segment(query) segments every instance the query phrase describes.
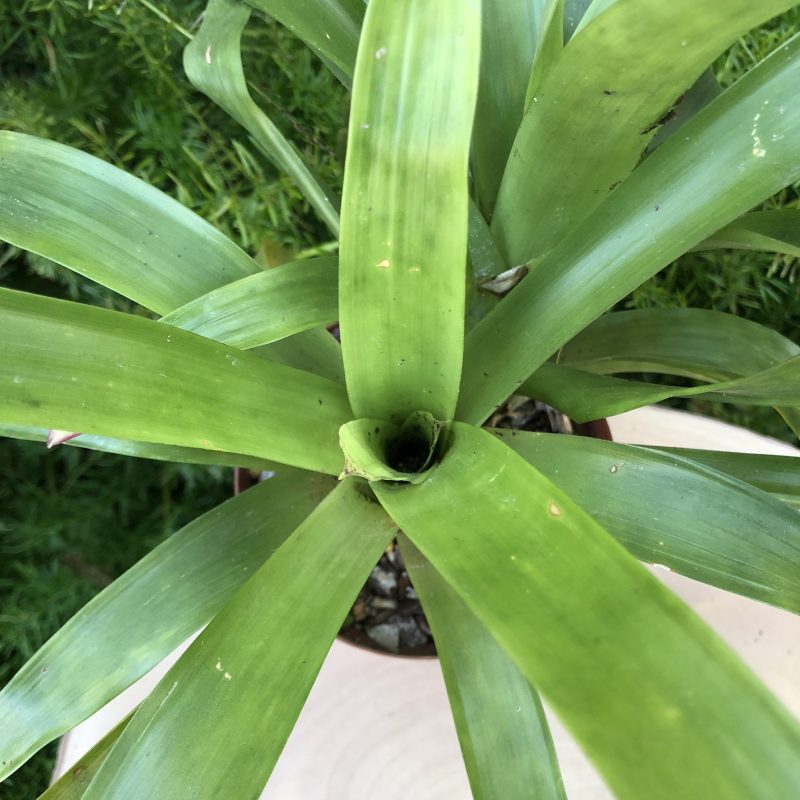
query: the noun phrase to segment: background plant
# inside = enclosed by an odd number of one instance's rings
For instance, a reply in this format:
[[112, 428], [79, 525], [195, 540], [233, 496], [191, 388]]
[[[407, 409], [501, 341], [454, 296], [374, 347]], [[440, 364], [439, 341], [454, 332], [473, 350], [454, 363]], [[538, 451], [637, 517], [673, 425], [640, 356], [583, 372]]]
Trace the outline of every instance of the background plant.
[[[768, 284], [764, 283], [761, 284], [761, 288], [753, 289], [751, 285], [744, 283], [744, 291], [741, 293], [745, 294], [748, 292], [754, 292], [756, 293], [766, 291], [763, 287]], [[731, 302], [731, 298], [729, 297], [721, 297], [717, 302], [728, 304]], [[648, 300], [647, 298], [637, 301], [634, 297], [634, 302], [643, 302], [645, 303], [652, 302], [652, 299]], [[786, 278], [791, 278], [791, 270], [786, 273]], [[731, 270], [735, 269], [735, 267]], [[777, 302], [776, 305], [777, 308]]]

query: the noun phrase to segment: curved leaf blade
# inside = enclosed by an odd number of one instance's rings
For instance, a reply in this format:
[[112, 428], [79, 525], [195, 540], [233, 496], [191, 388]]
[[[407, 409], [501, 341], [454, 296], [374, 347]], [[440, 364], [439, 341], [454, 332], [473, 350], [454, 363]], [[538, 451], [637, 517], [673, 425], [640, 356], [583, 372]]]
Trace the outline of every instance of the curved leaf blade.
[[609, 313], [598, 318], [563, 346], [558, 353], [558, 364], [597, 373], [653, 372], [680, 376], [713, 382], [760, 372], [800, 354], [800, 347], [782, 335], [766, 327], [734, 315], [710, 310], [687, 308], [652, 308]]
[[289, 175], [334, 235], [338, 237], [339, 225], [338, 202], [332, 192], [306, 164], [296, 149], [252, 99], [247, 86], [241, 61], [240, 40], [251, 13], [250, 7], [240, 0], [209, 0], [200, 28], [184, 52], [184, 69], [191, 83], [221, 107], [247, 130], [277, 167]]
[[348, 392], [357, 417], [384, 419], [398, 424], [415, 411], [427, 411], [443, 421], [452, 418], [457, 396], [463, 346], [468, 191], [467, 186], [468, 151], [477, 89], [480, 40], [480, 0], [442, 0], [434, 4], [421, 0], [398, 3], [393, 0], [372, 0], [368, 8], [358, 61], [352, 105], [343, 198], [340, 261], [340, 325]]
[[[491, 219], [497, 194], [510, 150], [525, 110], [527, 88], [534, 61], [553, 20], [554, 10], [559, 3], [547, 0], [482, 0], [482, 34], [481, 51], [486, 55], [481, 59], [479, 85], [473, 135], [473, 169], [476, 195], [481, 209], [487, 219]], [[561, 45], [562, 31], [558, 30], [558, 44]]]
[[307, 261], [291, 262], [224, 286], [194, 300], [163, 317], [160, 321], [237, 348], [247, 349], [263, 345], [315, 327], [335, 322], [338, 315], [337, 262], [336, 258], [320, 258]]
[[566, 800], [563, 783], [543, 707], [537, 693], [469, 608], [406, 537], [400, 537], [401, 551], [412, 582], [419, 595], [434, 636], [474, 800], [521, 800], [532, 797], [542, 800]]
[[0, 289], [0, 417], [9, 424], [51, 427], [118, 438], [245, 454], [332, 474], [340, 472], [343, 459], [338, 444], [338, 428], [352, 417], [342, 386], [323, 378], [286, 367], [160, 323], [121, 313]]
[[[495, 430], [494, 434], [557, 485], [640, 560], [658, 564], [705, 583], [800, 613], [800, 514], [766, 492], [710, 467], [714, 460], [692, 461], [692, 451], [667, 452], [587, 438]], [[730, 463], [721, 452], [716, 464]], [[800, 471], [800, 464], [791, 466], [796, 476]], [[788, 477], [777, 485], [785, 489]], [[739, 474], [745, 467], [740, 461]]]
[[765, 211], [752, 212], [723, 228], [693, 248], [697, 251], [726, 248], [763, 251], [781, 253], [800, 258], [800, 208], [782, 208]]
[[332, 487], [330, 480], [287, 469], [193, 521], [165, 541], [92, 600], [38, 650], [0, 693], [0, 716], [4, 720], [0, 733], [0, 777], [7, 776], [43, 745], [75, 726], [134, 682], [222, 609], [247, 578], [269, 558]]
[[[687, 250], [776, 191], [800, 177], [800, 108], [791, 101], [800, 77], [800, 36], [794, 37], [686, 124], [680, 136], [671, 137], [648, 157], [600, 207], [536, 264], [529, 275], [467, 335], [458, 418], [479, 423], [560, 346], [639, 284]], [[754, 145], [753, 120], [758, 114], [758, 129], [769, 142], [763, 147]], [[651, 227], [659, 231], [656, 237], [647, 233]], [[497, 352], [508, 353], [505, 359], [497, 359]]]
[[[765, 0], [755, 5], [747, 0], [712, 0], [699, 7], [691, 0], [675, 0], [667, 5], [659, 0], [617, 0], [607, 9], [608, 2], [593, 2], [561, 56], [542, 79], [517, 133], [499, 192], [492, 230], [512, 264], [520, 264], [544, 254], [603, 201], [610, 191], [633, 170], [669, 107], [697, 80], [714, 58], [750, 29], [794, 5], [794, 0]], [[647, 76], [659, 75], [657, 82], [642, 79]]]
[[400, 527], [468, 605], [547, 700], [579, 741], [620, 800], [727, 797], [731, 800], [770, 800], [796, 793], [800, 727], [722, 642], [564, 493], [490, 433], [454, 422], [449, 450], [425, 483], [401, 488], [376, 483], [375, 494]]
[[0, 239], [48, 258], [110, 288], [161, 315], [207, 292], [259, 271], [258, 265], [220, 232], [178, 202], [135, 177], [79, 150], [24, 134], [0, 130]]
[[[339, 485], [241, 589], [184, 654], [135, 715], [84, 795], [85, 799], [155, 797], [167, 800], [187, 798], [257, 797], [270, 774], [352, 601], [397, 529], [375, 502], [362, 495], [351, 480]], [[318, 587], [311, 597], [308, 591], [309, 579]]]
[[349, 88], [354, 71], [361, 27], [365, 10], [362, 0], [246, 0], [249, 4], [274, 18], [300, 38], [320, 57], [345, 86]]
[[692, 387], [675, 387], [599, 375], [550, 363], [543, 364], [520, 388], [520, 392], [541, 400], [557, 408], [578, 422], [585, 422], [610, 416], [672, 398], [698, 397], [725, 403], [742, 403], [755, 405], [800, 407], [800, 355], [760, 372], [733, 380]]
[[131, 716], [128, 716], [107, 734], [40, 796], [37, 800], [80, 800], [89, 784], [126, 726]]
[[324, 328], [312, 328], [283, 339], [277, 340], [253, 350], [260, 357], [321, 376], [344, 385], [344, 368], [342, 358], [341, 347], [334, 337]]
[[710, 451], [680, 448], [649, 448], [662, 452], [669, 453], [685, 458], [754, 486], [796, 508], [800, 507], [800, 461], [792, 456], [758, 455], [747, 453]]

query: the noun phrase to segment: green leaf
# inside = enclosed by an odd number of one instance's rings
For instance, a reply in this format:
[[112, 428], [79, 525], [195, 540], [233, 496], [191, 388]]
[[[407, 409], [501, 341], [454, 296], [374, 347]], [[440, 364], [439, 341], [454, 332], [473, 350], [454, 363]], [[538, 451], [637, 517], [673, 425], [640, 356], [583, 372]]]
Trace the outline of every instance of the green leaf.
[[[476, 195], [484, 215], [490, 220], [507, 159], [526, 106], [526, 92], [535, 57], [555, 15], [554, 11], [559, 4], [550, 0], [482, 0], [482, 31], [480, 76], [473, 134], [473, 169]], [[562, 33], [558, 29], [558, 44], [560, 48]]]
[[747, 453], [710, 451], [679, 448], [649, 448], [688, 459], [752, 485], [795, 507], [800, 507], [800, 460], [792, 456], [758, 455]]
[[615, 378], [549, 363], [544, 364], [520, 386], [519, 392], [549, 403], [579, 423], [618, 414], [671, 398], [701, 397], [711, 401], [772, 406], [800, 406], [800, 355], [753, 375], [728, 381], [692, 387], [677, 387]]
[[567, 800], [544, 710], [537, 694], [507, 655], [458, 595], [407, 538], [400, 537], [401, 551], [412, 582], [419, 595], [434, 636], [474, 800], [521, 800], [533, 797], [537, 800]]
[[349, 89], [354, 70], [361, 26], [365, 12], [363, 0], [246, 0], [249, 4], [274, 18], [300, 38], [321, 58], [343, 84]]
[[[791, 394], [791, 385], [796, 383], [796, 360], [800, 352], [800, 347], [774, 331], [730, 314], [698, 309], [670, 308], [617, 312], [602, 316], [564, 346], [558, 353], [558, 364], [598, 373], [654, 372], [714, 382], [749, 376], [758, 381], [773, 381], [777, 390], [789, 389], [789, 397], [775, 396], [774, 400], [788, 400], [790, 405], [797, 402], [797, 396]], [[626, 403], [618, 403], [624, 390], [630, 390], [632, 407], [637, 407], [638, 401], [654, 402], [660, 398], [648, 388], [631, 384], [626, 387], [619, 382], [595, 382], [593, 387], [617, 403], [616, 408], [622, 410]], [[800, 411], [797, 407], [779, 406], [777, 410], [796, 434], [800, 436]], [[754, 398], [738, 394], [735, 386], [731, 402], [753, 402]], [[591, 378], [577, 373], [574, 377], [588, 390]], [[538, 370], [527, 385], [531, 391], [541, 377]], [[602, 410], [598, 404], [586, 413], [592, 414]], [[688, 394], [701, 393], [709, 388], [688, 390]], [[780, 385], [784, 373], [789, 381], [785, 388]], [[725, 397], [708, 398], [725, 401]], [[667, 396], [679, 396], [672, 391]]]
[[[763, 199], [800, 177], [800, 106], [792, 102], [800, 77], [800, 35], [771, 55], [682, 128], [681, 135], [672, 137], [654, 151], [605, 202], [534, 266], [528, 276], [468, 334], [466, 344], [458, 418], [479, 423], [559, 347], [655, 272]], [[596, 22], [606, 18], [621, 5], [622, 0]], [[519, 208], [519, 218], [530, 220]], [[539, 230], [541, 220], [529, 227]]]
[[9, 131], [0, 131], [0, 239], [51, 259], [129, 298], [162, 315], [206, 292], [259, 271], [258, 265], [220, 232], [173, 199], [131, 175], [85, 153], [57, 143]]
[[498, 197], [492, 228], [511, 264], [521, 264], [546, 252], [587, 215], [633, 170], [667, 111], [718, 55], [747, 31], [795, 4], [795, 0], [711, 0], [699, 6], [692, 0], [616, 0], [610, 8], [607, 1], [592, 3], [567, 48], [542, 78], [516, 136]]
[[160, 323], [121, 313], [0, 289], [0, 417], [8, 424], [48, 427], [125, 439], [245, 454], [333, 474], [341, 472], [342, 458], [338, 443], [338, 428], [351, 417], [343, 387], [323, 378], [286, 367]]
[[796, 722], [703, 622], [663, 586], [564, 493], [489, 432], [453, 422], [449, 450], [425, 483], [413, 486], [372, 485], [381, 502], [400, 527], [499, 642], [575, 736], [620, 800], [705, 800], [714, 796], [731, 800], [771, 800], [796, 794], [800, 731]]
[[263, 358], [322, 376], [338, 383], [344, 384], [344, 370], [340, 345], [325, 328], [313, 328], [258, 348], [253, 351]]
[[718, 231], [710, 237], [696, 246], [694, 250], [707, 250], [725, 248], [753, 250], [783, 253], [800, 259], [800, 208], [782, 208], [772, 210], [749, 213]]
[[769, 328], [731, 314], [708, 310], [685, 308], [652, 308], [611, 313], [601, 316], [563, 346], [558, 353], [558, 364], [598, 373], [652, 372], [680, 376], [713, 382], [760, 372], [800, 354], [800, 348], [790, 340]]
[[349, 396], [357, 417], [385, 419], [399, 424], [412, 412], [424, 410], [443, 420], [452, 418], [457, 396], [463, 346], [468, 197], [467, 188], [468, 153], [477, 87], [480, 40], [480, 0], [407, 1], [373, 0], [369, 3], [359, 55], [351, 112], [343, 197], [340, 260], [340, 325]]
[[311, 328], [335, 322], [338, 315], [337, 262], [336, 258], [320, 258], [312, 260], [288, 263], [221, 287], [188, 303], [162, 318], [163, 322], [237, 348], [246, 349], [260, 346]]
[[382, 480], [418, 483], [426, 478], [430, 470], [443, 424], [427, 412], [416, 412], [407, 418], [401, 426], [375, 419], [358, 419], [345, 424], [340, 430], [340, 444], [346, 459], [342, 478], [353, 475], [365, 478], [370, 481]]
[[[119, 439], [88, 434], [81, 434], [76, 438], [65, 441], [64, 445], [134, 457], [181, 463], [227, 466], [261, 470], [275, 470], [278, 465], [269, 461], [241, 454], [157, 444]], [[46, 443], [50, 429], [42, 427], [15, 425], [0, 423], [0, 436]]]
[[[495, 434], [571, 497], [638, 559], [665, 567], [705, 583], [800, 613], [800, 514], [766, 492], [709, 466], [714, 460], [692, 461], [692, 451], [667, 452], [580, 437], [495, 430]], [[796, 479], [784, 478], [777, 486], [797, 484], [800, 464], [790, 465]], [[730, 454], [716, 454], [725, 465]], [[739, 462], [740, 475], [745, 465]]]
[[333, 491], [252, 578], [238, 592], [174, 666], [135, 715], [85, 795], [85, 800], [114, 797], [150, 797], [164, 800], [192, 798], [257, 798], [272, 770], [350, 605], [396, 529], [374, 501], [361, 494], [354, 481], [346, 481]]
[[191, 83], [210, 98], [246, 129], [274, 164], [289, 175], [334, 235], [338, 236], [339, 227], [338, 202], [333, 193], [306, 164], [297, 150], [251, 98], [244, 75], [241, 58], [240, 40], [251, 13], [250, 7], [240, 0], [209, 0], [201, 27], [184, 51], [184, 69]]
[[86, 789], [130, 719], [130, 714], [108, 733], [41, 795], [37, 800], [81, 800]]
[[331, 480], [288, 469], [203, 515], [166, 540], [91, 601], [66, 624], [26, 663], [0, 694], [0, 779], [11, 773], [40, 747], [75, 726], [130, 685], [219, 612], [248, 577], [268, 559], [332, 487]]

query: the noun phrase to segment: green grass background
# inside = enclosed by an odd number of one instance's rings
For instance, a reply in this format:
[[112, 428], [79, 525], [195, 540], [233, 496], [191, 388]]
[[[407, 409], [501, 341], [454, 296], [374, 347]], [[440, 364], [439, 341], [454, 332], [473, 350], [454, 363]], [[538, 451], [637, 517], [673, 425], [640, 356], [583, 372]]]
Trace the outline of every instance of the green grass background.
[[[9, 0], [0, 14], [0, 126], [58, 140], [91, 152], [149, 181], [208, 219], [260, 260], [269, 261], [330, 243], [327, 234], [290, 181], [273, 169], [234, 122], [189, 86], [181, 70], [182, 30], [194, 30], [204, 4], [201, 0], [22, 0], [13, 5]], [[4, 683], [51, 634], [97, 592], [170, 533], [229, 495], [230, 470], [158, 463], [63, 447], [48, 452], [39, 444], [0, 439], [0, 684]], [[340, 187], [343, 132], [347, 111], [347, 94], [305, 47], [274, 23], [254, 15], [243, 45], [246, 70], [260, 103], [331, 185]], [[780, 256], [716, 252], [685, 256], [632, 294], [623, 307], [694, 306], [736, 313], [774, 328], [797, 341], [800, 316], [797, 261]], [[129, 302], [49, 261], [0, 244], [0, 284], [129, 311]], [[800, 9], [796, 9], [740, 41], [714, 66], [721, 82], [726, 86], [800, 28]], [[34, 799], [48, 782], [54, 749], [52, 745], [0, 786], [0, 800]], [[694, 408], [776, 435], [786, 434], [772, 411], [695, 404]], [[796, 187], [767, 203], [800, 206]]]

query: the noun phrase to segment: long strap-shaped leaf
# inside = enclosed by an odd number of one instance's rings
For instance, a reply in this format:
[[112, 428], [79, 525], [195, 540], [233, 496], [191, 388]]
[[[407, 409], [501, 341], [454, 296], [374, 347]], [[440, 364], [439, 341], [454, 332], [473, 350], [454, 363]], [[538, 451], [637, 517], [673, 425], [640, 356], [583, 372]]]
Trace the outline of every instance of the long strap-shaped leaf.
[[242, 453], [332, 474], [341, 472], [342, 458], [338, 445], [338, 428], [351, 417], [343, 387], [326, 379], [279, 364], [143, 318], [7, 290], [0, 290], [0, 417], [9, 424], [43, 426], [134, 440]]
[[320, 258], [304, 262], [291, 262], [227, 285], [196, 299], [165, 316], [161, 321], [231, 346], [244, 349], [260, 346], [308, 329], [337, 321], [338, 312], [338, 281], [337, 260], [333, 258]]
[[473, 135], [473, 168], [476, 194], [483, 212], [490, 219], [507, 159], [525, 109], [526, 92], [535, 56], [552, 20], [552, 10], [555, 4], [550, 0], [482, 0], [483, 11], [482, 40], [481, 49], [485, 56], [481, 59], [479, 87]]
[[450, 444], [440, 465], [423, 484], [401, 488], [375, 483], [374, 490], [391, 516], [507, 651], [579, 741], [620, 800], [707, 800], [710, 796], [736, 800], [772, 800], [797, 794], [800, 727], [720, 640], [562, 491], [489, 432], [454, 422]]
[[330, 495], [238, 593], [192, 645], [136, 713], [84, 796], [85, 800], [149, 798], [171, 799], [257, 798], [271, 772], [351, 602], [396, 529], [374, 500], [363, 495], [352, 481], [345, 481]]
[[463, 601], [408, 539], [401, 537], [401, 550], [412, 581], [419, 595], [434, 636], [474, 800], [528, 800], [566, 800], [562, 779], [544, 711], [539, 697], [516, 666]]
[[[760, 489], [708, 467], [709, 460], [699, 464], [691, 460], [692, 451], [670, 453], [587, 438], [495, 430], [495, 434], [562, 489], [640, 560], [659, 564], [706, 583], [800, 613], [800, 514]], [[796, 477], [800, 464], [792, 465]]]
[[158, 313], [163, 314], [215, 288], [260, 271], [258, 265], [224, 235], [176, 201], [137, 178], [77, 149], [23, 134], [0, 131], [0, 239], [47, 257], [112, 289]]
[[800, 106], [792, 102], [800, 77], [800, 36], [794, 37], [685, 125], [680, 135], [666, 141], [586, 220], [537, 264], [529, 275], [467, 335], [459, 414], [460, 418], [480, 422], [559, 347], [626, 294], [679, 255], [779, 189], [800, 177]]
[[251, 13], [250, 7], [240, 0], [209, 0], [200, 29], [184, 51], [184, 68], [191, 83], [210, 98], [247, 129], [269, 158], [292, 178], [305, 197], [334, 235], [338, 236], [339, 225], [338, 204], [332, 192], [306, 164], [296, 149], [251, 98], [246, 82], [241, 61], [240, 40]]
[[349, 88], [354, 71], [361, 25], [364, 17], [364, 0], [246, 0], [249, 4], [273, 17], [304, 41], [323, 61], [343, 84]]
[[129, 721], [130, 715], [117, 725], [96, 744], [39, 797], [38, 800], [80, 800], [91, 781]]
[[0, 762], [0, 779], [14, 770], [43, 745], [70, 729], [139, 678], [218, 612], [250, 575], [266, 561], [309, 513], [332, 486], [328, 479], [286, 470], [198, 518], [165, 541], [85, 606], [27, 662], [0, 694]]
[[[693, 0], [618, 0], [580, 29], [542, 80], [515, 139], [498, 197], [493, 226], [504, 251], [513, 265], [523, 263], [547, 251], [603, 201], [608, 192], [634, 169], [665, 112], [696, 80], [716, 56], [751, 28], [794, 5], [794, 0], [708, 0], [699, 7]], [[646, 79], [658, 74], [658, 82]]]
[[[768, 328], [732, 315], [708, 310], [675, 308], [671, 309], [650, 309], [607, 314], [599, 318], [564, 346], [558, 353], [558, 364], [598, 373], [653, 372], [682, 376], [715, 383], [745, 376], [744, 388], [753, 388], [765, 379], [778, 382], [773, 387], [780, 392], [788, 388], [789, 396], [779, 397], [777, 393], [772, 401], [788, 401], [787, 405], [776, 405], [776, 409], [796, 434], [800, 435], [800, 410], [790, 388], [797, 381], [795, 368], [800, 349], [795, 343]], [[574, 396], [578, 383], [589, 391], [590, 385], [599, 392], [598, 400], [611, 401], [607, 413], [619, 413], [612, 408], [623, 409], [626, 404], [620, 395], [630, 389], [631, 409], [639, 404], [634, 401], [654, 402], [677, 394], [671, 391], [662, 397], [657, 389], [631, 383], [624, 385], [618, 381], [599, 381], [578, 372], [571, 376], [569, 387], [561, 380], [564, 405], [575, 403], [576, 415], [603, 413], [600, 404], [581, 410], [584, 401]], [[526, 383], [529, 391], [550, 394], [560, 374], [544, 364]], [[690, 396], [713, 388], [680, 390]], [[740, 396], [741, 402], [752, 402], [758, 398]], [[786, 375], [787, 386], [781, 386], [781, 373]]]
[[670, 398], [701, 397], [711, 401], [779, 407], [788, 406], [800, 407], [800, 355], [787, 361], [747, 377], [692, 387], [667, 386], [632, 380], [625, 380], [548, 363], [542, 365], [520, 388], [520, 392], [552, 405], [578, 422], [584, 422], [618, 414]]
[[694, 250], [707, 250], [725, 248], [755, 250], [781, 253], [800, 258], [800, 208], [783, 208], [773, 210], [754, 212], [745, 215], [740, 219], [726, 226], [696, 246]]
[[792, 456], [759, 455], [748, 453], [712, 451], [681, 448], [649, 448], [661, 452], [670, 453], [693, 461], [752, 485], [796, 508], [800, 507], [800, 459]]
[[406, 0], [373, 0], [369, 3], [359, 54], [352, 105], [344, 189], [340, 259], [340, 324], [348, 392], [357, 416], [381, 418], [400, 423], [412, 412], [424, 410], [443, 420], [452, 418], [457, 397], [463, 346], [465, 273], [467, 238], [467, 162], [478, 77], [481, 0]]
[[[278, 465], [266, 460], [235, 453], [216, 451], [118, 439], [87, 434], [82, 434], [75, 438], [61, 443], [65, 445], [128, 456], [181, 463], [228, 466], [262, 470], [274, 470]], [[50, 429], [41, 427], [0, 423], [0, 436], [45, 443], [49, 440]]]
[[679, 308], [654, 308], [610, 313], [601, 316], [563, 346], [556, 361], [561, 365], [603, 374], [634, 372], [654, 372], [687, 377], [713, 382], [760, 372], [800, 354], [800, 346], [769, 328], [731, 314], [701, 309]]
[[344, 371], [340, 345], [325, 328], [313, 328], [258, 348], [254, 351], [261, 357], [325, 377], [344, 385]]

